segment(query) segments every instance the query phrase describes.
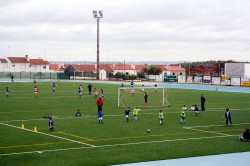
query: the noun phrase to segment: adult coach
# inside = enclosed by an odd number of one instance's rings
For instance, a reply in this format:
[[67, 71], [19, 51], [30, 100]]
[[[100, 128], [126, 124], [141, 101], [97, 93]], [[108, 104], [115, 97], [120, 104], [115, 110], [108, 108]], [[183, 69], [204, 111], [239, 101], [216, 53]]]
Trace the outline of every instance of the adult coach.
[[205, 104], [206, 100], [204, 96], [202, 95], [200, 99], [201, 101], [201, 111], [205, 111]]
[[144, 101], [146, 105], [147, 103], [148, 96], [146, 91], [144, 94]]
[[97, 101], [96, 102], [98, 108], [98, 112], [101, 111], [102, 111], [103, 102], [102, 97], [99, 97]]
[[92, 85], [90, 83], [88, 86], [89, 95], [91, 95], [92, 89]]

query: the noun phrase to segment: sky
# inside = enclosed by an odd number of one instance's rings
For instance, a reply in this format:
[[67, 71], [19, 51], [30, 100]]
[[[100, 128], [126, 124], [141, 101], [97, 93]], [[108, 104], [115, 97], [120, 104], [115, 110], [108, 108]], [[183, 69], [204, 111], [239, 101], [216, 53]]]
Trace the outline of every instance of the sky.
[[200, 61], [221, 60], [250, 61], [250, 0], [134, 0], [0, 0], [0, 58], [4, 58], [10, 56], [22, 56], [29, 55], [30, 58], [42, 58], [51, 61], [96, 61], [97, 57], [97, 22], [93, 17], [92, 10], [102, 10], [104, 16], [100, 21], [100, 61], [124, 61], [128, 62], [139, 61]]

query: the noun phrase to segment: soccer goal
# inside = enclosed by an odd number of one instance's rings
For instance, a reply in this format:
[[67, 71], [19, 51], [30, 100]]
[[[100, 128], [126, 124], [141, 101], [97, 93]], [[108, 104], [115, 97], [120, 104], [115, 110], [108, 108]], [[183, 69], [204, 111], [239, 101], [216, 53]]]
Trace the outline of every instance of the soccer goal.
[[[133, 89], [131, 88], [118, 88], [118, 107], [137, 107], [135, 106], [142, 107], [155, 107], [168, 106], [170, 105], [167, 99], [168, 96], [167, 89], [158, 87], [156, 91], [155, 87], [145, 87], [144, 86], [143, 91], [141, 87], [133, 87]], [[146, 92], [148, 96], [147, 100], [147, 104], [145, 103], [144, 96], [145, 92]], [[134, 94], [132, 94], [133, 92], [134, 90]]]

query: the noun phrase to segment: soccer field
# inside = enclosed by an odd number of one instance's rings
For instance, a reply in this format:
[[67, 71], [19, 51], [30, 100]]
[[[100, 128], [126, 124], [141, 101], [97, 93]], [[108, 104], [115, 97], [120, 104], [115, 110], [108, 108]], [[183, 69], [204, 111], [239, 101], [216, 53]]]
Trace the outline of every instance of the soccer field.
[[[35, 98], [33, 89], [34, 83], [15, 83], [0, 83], [0, 165], [100, 165], [109, 165], [178, 158], [250, 151], [250, 143], [239, 142], [239, 137], [243, 132], [245, 128], [250, 127], [250, 94], [212, 91], [191, 90], [181, 89], [167, 89], [170, 106], [146, 106], [140, 108], [138, 120], [134, 120], [132, 113], [129, 118], [129, 122], [125, 121], [124, 108], [117, 108], [117, 98], [119, 85], [99, 84], [92, 83], [93, 87], [98, 89], [98, 97], [102, 88], [105, 93], [103, 112], [103, 124], [98, 124], [96, 100], [93, 95], [88, 94], [88, 83], [67, 82], [56, 82], [56, 92], [52, 93], [52, 82], [37, 83], [36, 85], [39, 89], [38, 97]], [[186, 124], [180, 124], [180, 112], [183, 105], [190, 106], [197, 103], [200, 108], [200, 97], [202, 93], [206, 98], [206, 111], [201, 112], [201, 115], [197, 116], [191, 111], [186, 111]], [[226, 127], [224, 118], [225, 108], [229, 108], [232, 114], [233, 125]], [[48, 119], [44, 116], [53, 116], [55, 124], [55, 132], [49, 132]], [[164, 124], [159, 126], [159, 117], [158, 113], [161, 108], [164, 114]], [[136, 91], [133, 101], [142, 101], [143, 95]], [[81, 83], [83, 86], [83, 98], [78, 97], [78, 88]], [[74, 117], [78, 107], [83, 115], [80, 117]], [[8, 86], [10, 90], [9, 97], [5, 96], [5, 88]], [[149, 93], [148, 102], [155, 100], [157, 96], [152, 99]], [[158, 95], [158, 100], [162, 100], [162, 96]], [[146, 131], [150, 128], [150, 134]]]

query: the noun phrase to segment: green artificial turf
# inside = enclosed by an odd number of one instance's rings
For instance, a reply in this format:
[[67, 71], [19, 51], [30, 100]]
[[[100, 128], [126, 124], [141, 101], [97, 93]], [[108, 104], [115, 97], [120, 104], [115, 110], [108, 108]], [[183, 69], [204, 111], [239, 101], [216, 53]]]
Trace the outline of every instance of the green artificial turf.
[[[138, 120], [134, 120], [132, 113], [129, 118], [129, 122], [125, 121], [124, 108], [117, 108], [117, 96], [119, 85], [109, 84], [92, 83], [93, 88], [97, 87], [100, 96], [100, 88], [104, 89], [105, 93], [103, 112], [103, 124], [98, 124], [96, 100], [93, 95], [89, 95], [87, 87], [89, 83], [71, 82], [56, 82], [56, 93], [52, 92], [51, 82], [41, 82], [36, 84], [39, 89], [38, 98], [35, 98], [33, 90], [34, 83], [15, 83], [0, 83], [0, 165], [99, 165], [107, 165], [157, 160], [199, 156], [250, 151], [250, 143], [244, 143], [239, 141], [239, 137], [243, 132], [245, 128], [250, 127], [250, 94], [235, 93], [212, 91], [189, 90], [179, 89], [167, 89], [168, 93], [168, 100], [171, 105], [168, 107], [145, 106], [140, 108]], [[189, 107], [194, 104], [200, 105], [200, 96], [203, 94], [206, 98], [206, 111], [202, 111], [199, 116], [195, 116], [195, 113], [191, 111], [186, 112], [186, 124], [180, 124], [179, 120], [181, 109], [184, 104]], [[232, 114], [233, 125], [226, 128], [224, 114], [226, 108], [229, 108]], [[55, 124], [55, 132], [49, 132], [48, 118], [42, 118], [45, 116], [53, 116]], [[158, 114], [161, 108], [164, 113], [164, 125], [159, 125]], [[83, 97], [79, 98], [77, 91], [80, 84], [83, 84]], [[134, 101], [143, 101], [143, 96], [137, 92], [134, 97]], [[75, 113], [78, 107], [83, 115], [77, 119]], [[9, 97], [5, 97], [5, 89], [8, 85], [10, 92]], [[148, 99], [149, 103], [157, 99], [155, 96], [152, 100], [149, 95]], [[160, 94], [157, 100], [163, 100]], [[35, 126], [38, 132], [34, 132]], [[150, 134], [146, 131], [150, 128]], [[22, 123], [25, 129], [22, 129]]]

